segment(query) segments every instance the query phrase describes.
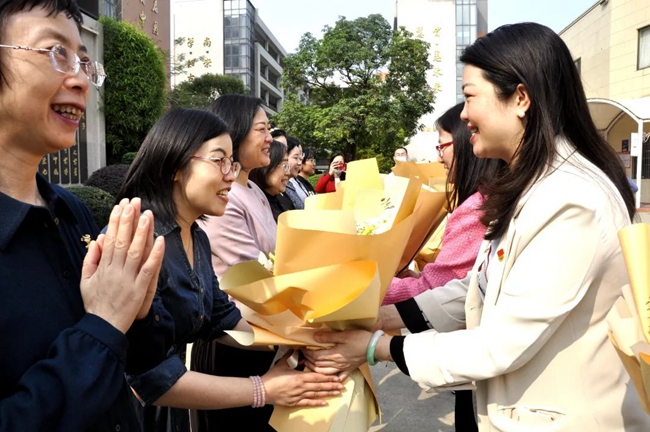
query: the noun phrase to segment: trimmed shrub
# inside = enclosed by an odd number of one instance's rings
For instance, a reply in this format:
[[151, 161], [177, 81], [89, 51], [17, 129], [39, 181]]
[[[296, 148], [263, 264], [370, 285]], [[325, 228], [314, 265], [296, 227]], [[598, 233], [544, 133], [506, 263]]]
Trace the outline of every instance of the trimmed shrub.
[[98, 188], [110, 194], [114, 197], [118, 195], [130, 166], [123, 164], [116, 164], [114, 165], [109, 165], [98, 170], [93, 173], [84, 184], [86, 186], [90, 186]]
[[76, 196], [88, 207], [97, 226], [101, 229], [107, 225], [115, 199], [112, 195], [96, 187], [79, 185], [81, 186], [72, 186], [67, 189]]
[[108, 77], [106, 81], [104, 95], [106, 127], [106, 147], [108, 164], [119, 163], [125, 153], [137, 151], [149, 130], [164, 111], [166, 102], [166, 92], [167, 82], [164, 65], [164, 56], [158, 48], [140, 29], [130, 23], [104, 17], [100, 19], [104, 32], [104, 62]]
[[123, 164], [130, 165], [133, 161], [135, 158], [137, 154], [137, 152], [127, 152], [129, 153], [125, 153], [122, 157], [121, 163]]
[[309, 179], [308, 179], [311, 185], [315, 188], [319, 178], [324, 174], [316, 174], [314, 175], [309, 177]]

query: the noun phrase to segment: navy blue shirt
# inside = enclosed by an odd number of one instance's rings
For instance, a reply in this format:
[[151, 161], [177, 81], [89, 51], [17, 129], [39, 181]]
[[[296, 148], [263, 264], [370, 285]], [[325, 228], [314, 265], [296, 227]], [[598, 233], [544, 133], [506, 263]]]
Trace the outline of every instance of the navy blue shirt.
[[[234, 328], [242, 317], [240, 312], [221, 289], [212, 267], [210, 243], [206, 234], [195, 222], [192, 227], [194, 267], [191, 266], [181, 240], [181, 229], [175, 222], [167, 223], [155, 218], [155, 235], [165, 237], [165, 254], [158, 282], [158, 288], [148, 317], [144, 320], [136, 322], [129, 332], [130, 347], [128, 355], [128, 380], [146, 406], [150, 405], [170, 389], [187, 370], [185, 366], [186, 345], [200, 339], [208, 342], [223, 335], [223, 331]], [[187, 411], [147, 406], [144, 411], [145, 430], [166, 431], [164, 430], [189, 431], [189, 419]]]
[[86, 250], [85, 234], [95, 239], [98, 230], [89, 212], [77, 198], [60, 187], [51, 185], [41, 176], [37, 174], [38, 189], [48, 208], [29, 205], [0, 193], [0, 431], [137, 431], [141, 429], [135, 414], [132, 394], [124, 378], [126, 356], [128, 344], [126, 336], [103, 319], [85, 312], [79, 289], [82, 263]]

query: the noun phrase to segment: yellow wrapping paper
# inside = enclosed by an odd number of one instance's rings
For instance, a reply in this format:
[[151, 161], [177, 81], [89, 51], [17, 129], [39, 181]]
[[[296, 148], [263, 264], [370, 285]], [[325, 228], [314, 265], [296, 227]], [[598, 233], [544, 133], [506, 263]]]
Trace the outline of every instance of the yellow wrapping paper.
[[640, 318], [643, 334], [647, 342], [650, 342], [650, 225], [646, 224], [633, 224], [624, 228], [619, 231], [619, 239], [625, 260], [637, 314]]
[[415, 260], [418, 254], [425, 246], [447, 214], [446, 203], [446, 175], [443, 164], [437, 162], [422, 164], [417, 164], [413, 162], [398, 162], [392, 170], [395, 176], [416, 179], [420, 182], [421, 188], [414, 214], [414, 228], [399, 266], [398, 273], [407, 268], [411, 261]]
[[634, 224], [619, 230], [619, 239], [624, 257], [631, 285], [623, 287], [623, 296], [619, 298], [606, 318], [609, 328], [609, 338], [629, 375], [645, 411], [650, 414], [650, 259], [650, 224]]
[[[370, 329], [377, 319], [378, 309], [401, 259], [413, 229], [413, 215], [421, 189], [419, 180], [396, 177], [385, 182], [379, 174], [375, 159], [348, 163], [347, 181], [339, 183], [338, 192], [311, 197], [306, 202], [306, 209], [286, 212], [279, 216], [273, 274], [258, 262], [241, 263], [229, 268], [220, 281], [221, 289], [242, 303], [241, 312], [253, 328], [254, 333], [228, 332], [243, 345], [279, 345], [323, 347], [312, 339], [315, 332], [330, 329], [363, 328]], [[379, 410], [368, 366], [352, 374], [345, 384], [347, 391], [330, 401], [326, 408], [276, 408], [270, 423], [278, 430], [285, 432], [304, 432], [306, 428], [329, 431], [365, 432], [374, 421]], [[357, 224], [367, 219], [387, 216], [386, 231], [375, 235], [357, 235]]]

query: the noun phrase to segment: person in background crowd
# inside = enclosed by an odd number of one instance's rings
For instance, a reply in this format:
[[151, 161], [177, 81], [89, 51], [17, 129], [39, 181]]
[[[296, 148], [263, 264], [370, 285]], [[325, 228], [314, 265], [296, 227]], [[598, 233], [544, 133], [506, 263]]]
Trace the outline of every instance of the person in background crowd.
[[101, 235], [88, 210], [76, 197], [63, 188], [51, 184], [38, 171], [40, 161], [48, 154], [71, 148], [74, 144], [81, 117], [86, 107], [91, 86], [100, 87], [105, 77], [103, 66], [90, 58], [80, 36], [83, 17], [74, 0], [0, 0], [0, 194], [0, 335], [0, 431], [113, 431], [120, 428], [136, 432], [141, 430], [134, 406], [134, 398], [124, 377], [128, 342], [126, 334], [134, 320], [147, 320], [164, 252], [164, 239], [153, 240], [153, 217], [150, 211], [140, 215], [140, 199], [126, 200], [113, 208], [106, 235]]
[[408, 160], [408, 150], [404, 147], [399, 147], [394, 151], [393, 160], [396, 166], [398, 162], [407, 162]]
[[[628, 375], [608, 338], [607, 314], [629, 281], [617, 234], [620, 229], [630, 224], [635, 212], [634, 198], [618, 156], [600, 135], [590, 115], [581, 79], [567, 46], [553, 30], [539, 24], [523, 23], [500, 27], [467, 47], [459, 59], [465, 64], [462, 89], [466, 99], [461, 119], [467, 123], [475, 156], [501, 159], [509, 165], [485, 188], [484, 221], [489, 227], [472, 273], [466, 278], [427, 293], [447, 289], [447, 300], [418, 303], [430, 324], [428, 331], [403, 337], [356, 330], [315, 336], [320, 343], [336, 343], [336, 348], [306, 353], [308, 366], [317, 371], [348, 370], [366, 361], [392, 360], [426, 390], [475, 381], [480, 431], [512, 432], [537, 430], [570, 431], [644, 432], [650, 430], [650, 417], [644, 411]], [[403, 325], [399, 315], [389, 316], [380, 313], [383, 328]]]
[[[296, 138], [289, 136], [287, 149], [288, 153], [289, 163], [291, 168], [290, 173], [290, 178], [295, 179], [300, 173], [302, 169], [302, 163], [304, 155], [302, 149], [302, 145]], [[295, 184], [290, 181], [286, 189], [286, 197], [289, 198], [294, 208], [304, 208], [304, 200], [300, 199], [298, 191]]]
[[313, 150], [309, 148], [305, 148], [300, 172], [298, 175], [292, 178], [289, 183], [295, 191], [295, 198], [291, 198], [296, 209], [304, 209], [305, 198], [315, 194], [314, 188], [308, 179], [316, 173], [316, 165], [315, 156]]
[[[281, 361], [262, 377], [240, 378], [219, 377], [186, 371], [185, 363], [186, 345], [198, 341], [218, 340], [222, 343], [241, 348], [231, 337], [224, 334], [224, 330], [253, 331], [220, 287], [211, 265], [211, 250], [208, 238], [196, 222], [206, 215], [221, 216], [225, 212], [229, 192], [240, 170], [240, 163], [232, 161], [232, 143], [226, 124], [214, 114], [203, 110], [177, 109], [167, 113], [153, 126], [141, 146], [132, 164], [117, 199], [141, 196], [143, 209], [151, 210], [155, 216], [155, 233], [164, 237], [167, 247], [152, 308], [153, 320], [135, 325], [148, 328], [140, 331], [140, 338], [133, 341], [128, 353], [128, 381], [144, 405], [143, 416], [144, 430], [152, 432], [190, 432], [189, 409], [217, 409], [258, 405], [254, 392], [262, 393], [269, 404], [287, 405], [325, 403], [305, 398], [305, 391], [314, 391], [317, 385], [329, 386], [322, 376], [302, 374], [289, 368], [285, 361]], [[282, 144], [274, 141], [281, 150], [281, 158], [284, 151]], [[319, 394], [326, 397], [331, 392], [323, 391]]]
[[271, 143], [270, 152], [270, 164], [264, 167], [252, 170], [249, 177], [265, 194], [276, 222], [279, 215], [285, 211], [295, 209], [290, 200], [280, 200], [279, 198], [285, 191], [290, 178], [291, 167], [288, 161], [288, 157], [285, 146], [280, 142], [275, 140]]
[[271, 137], [275, 140], [280, 142], [286, 147], [288, 144], [288, 138], [286, 132], [282, 129], [272, 127], [271, 132]]
[[344, 155], [341, 153], [335, 153], [330, 160], [328, 173], [320, 177], [315, 187], [316, 193], [326, 193], [335, 192], [338, 182], [345, 180], [346, 163]]
[[[228, 195], [229, 201], [223, 217], [208, 217], [198, 223], [208, 236], [211, 245], [213, 269], [219, 279], [232, 265], [247, 261], [257, 261], [261, 252], [267, 257], [275, 250], [277, 225], [264, 192], [253, 182], [249, 180], [249, 174], [253, 169], [267, 166], [270, 162], [269, 152], [272, 140], [267, 115], [263, 108], [261, 99], [240, 95], [225, 95], [218, 98], [209, 109], [224, 120], [229, 127], [233, 148], [233, 159], [241, 165], [241, 170]], [[246, 377], [266, 374], [276, 354], [272, 351], [247, 351], [215, 342], [205, 343], [200, 340], [193, 345], [191, 369], [199, 372], [222, 376]], [[251, 407], [197, 412], [199, 431], [210, 431], [226, 425], [238, 425], [242, 430], [273, 431], [268, 423], [273, 407], [268, 405], [260, 410]]]

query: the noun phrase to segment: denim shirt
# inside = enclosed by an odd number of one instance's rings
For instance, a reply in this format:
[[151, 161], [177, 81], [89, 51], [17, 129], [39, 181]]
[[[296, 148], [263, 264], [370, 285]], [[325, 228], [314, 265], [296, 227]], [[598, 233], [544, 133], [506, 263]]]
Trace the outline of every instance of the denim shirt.
[[212, 266], [209, 240], [203, 230], [195, 222], [191, 227], [193, 239], [194, 268], [191, 267], [182, 243], [180, 227], [174, 222], [168, 223], [155, 218], [155, 235], [165, 237], [165, 254], [158, 281], [157, 291], [149, 315], [143, 320], [135, 323], [128, 334], [130, 343], [127, 364], [128, 381], [146, 405], [150, 405], [170, 389], [187, 370], [185, 366], [185, 355], [186, 345], [199, 339], [209, 341], [223, 335], [223, 331], [234, 328], [242, 317], [235, 305], [220, 288]]
[[86, 313], [79, 289], [82, 263], [87, 251], [85, 237], [96, 237], [98, 230], [88, 210], [74, 195], [62, 188], [50, 184], [39, 174], [36, 178], [38, 189], [48, 206], [32, 206], [0, 192], [0, 431], [141, 431], [134, 407], [134, 398], [124, 377], [128, 341], [126, 336], [102, 318]]

